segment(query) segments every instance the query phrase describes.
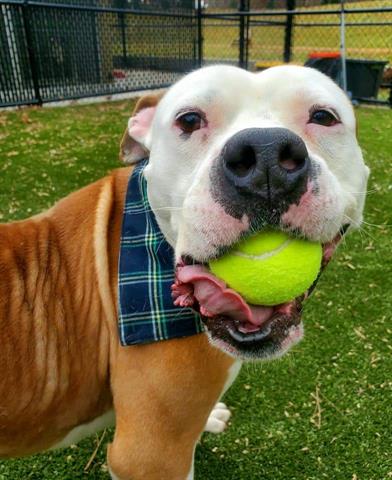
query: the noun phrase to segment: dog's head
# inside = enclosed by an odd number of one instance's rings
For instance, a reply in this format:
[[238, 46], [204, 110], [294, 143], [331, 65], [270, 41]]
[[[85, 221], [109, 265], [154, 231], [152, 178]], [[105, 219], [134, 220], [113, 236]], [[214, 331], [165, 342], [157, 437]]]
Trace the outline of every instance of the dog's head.
[[140, 102], [128, 126], [122, 148], [124, 161], [134, 162], [149, 154], [149, 163], [145, 170], [149, 200], [163, 233], [176, 252], [177, 280], [174, 290], [178, 305], [192, 305], [202, 313], [212, 341], [232, 355], [256, 358], [273, 357], [283, 353], [303, 335], [300, 316], [302, 298], [262, 311], [263, 321], [258, 323], [240, 313], [245, 308], [253, 308], [240, 299], [235, 305], [226, 305], [224, 298], [216, 290], [212, 302], [204, 291], [213, 283], [212, 275], [205, 266], [210, 259], [218, 256], [241, 238], [268, 225], [323, 243], [325, 266], [342, 235], [348, 228], [357, 228], [361, 224], [368, 173], [356, 137], [356, 123], [352, 107], [344, 92], [328, 77], [310, 68], [290, 66], [275, 67], [258, 74], [227, 66], [212, 66], [193, 72], [171, 87], [161, 99], [148, 97]]

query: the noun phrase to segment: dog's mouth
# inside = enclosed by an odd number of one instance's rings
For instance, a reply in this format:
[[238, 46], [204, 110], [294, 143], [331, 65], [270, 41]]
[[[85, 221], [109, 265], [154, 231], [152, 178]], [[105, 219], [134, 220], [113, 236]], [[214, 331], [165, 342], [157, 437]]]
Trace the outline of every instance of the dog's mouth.
[[346, 229], [342, 230], [331, 242], [323, 244], [323, 255], [320, 273], [313, 285], [302, 295], [286, 303], [273, 306], [252, 305], [246, 302], [240, 294], [227, 286], [224, 282], [213, 275], [206, 264], [198, 262], [188, 255], [181, 257], [176, 267], [176, 278], [172, 288], [172, 294], [175, 305], [182, 307], [191, 307], [200, 314], [212, 342], [231, 355], [243, 358], [270, 358], [282, 355], [293, 345], [302, 338], [303, 332], [301, 317], [303, 302], [307, 299], [314, 289], [322, 271], [329, 262]]

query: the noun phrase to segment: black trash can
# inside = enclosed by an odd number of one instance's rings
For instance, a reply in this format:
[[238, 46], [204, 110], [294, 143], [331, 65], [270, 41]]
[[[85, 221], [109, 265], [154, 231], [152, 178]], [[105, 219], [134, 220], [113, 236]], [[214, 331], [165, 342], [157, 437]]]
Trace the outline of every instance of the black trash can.
[[[346, 59], [347, 87], [348, 92], [353, 99], [376, 99], [382, 79], [384, 68], [388, 62], [380, 60]], [[313, 53], [304, 65], [315, 68], [329, 76], [340, 86], [343, 87], [342, 74], [342, 62], [339, 54], [335, 53], [333, 55], [321, 53], [317, 54]]]
[[353, 98], [359, 99], [364, 98], [370, 98], [377, 99], [379, 88], [382, 81], [383, 74], [387, 61], [376, 60], [346, 59], [347, 83], [347, 90], [351, 93]]

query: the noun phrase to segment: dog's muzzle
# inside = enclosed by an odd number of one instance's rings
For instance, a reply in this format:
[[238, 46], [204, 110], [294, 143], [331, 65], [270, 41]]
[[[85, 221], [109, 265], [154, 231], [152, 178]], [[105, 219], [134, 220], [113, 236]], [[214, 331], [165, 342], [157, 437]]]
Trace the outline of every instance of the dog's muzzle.
[[262, 215], [265, 219], [277, 218], [286, 210], [290, 204], [297, 203], [306, 190], [310, 171], [310, 161], [307, 149], [301, 138], [293, 132], [284, 128], [250, 128], [239, 131], [231, 137], [225, 145], [215, 166], [211, 170], [213, 190], [213, 196], [225, 209], [230, 215], [240, 218], [245, 214], [250, 218]]

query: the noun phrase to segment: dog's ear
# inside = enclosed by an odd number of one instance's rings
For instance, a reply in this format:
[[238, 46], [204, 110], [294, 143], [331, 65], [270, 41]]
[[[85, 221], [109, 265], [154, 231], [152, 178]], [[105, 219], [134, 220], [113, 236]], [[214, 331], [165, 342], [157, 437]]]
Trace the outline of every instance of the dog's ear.
[[150, 129], [157, 105], [164, 94], [164, 92], [159, 92], [161, 93], [146, 95], [139, 99], [129, 120], [120, 145], [120, 159], [122, 162], [130, 164], [135, 163], [144, 158], [148, 155], [148, 149], [146, 148], [145, 141]]

